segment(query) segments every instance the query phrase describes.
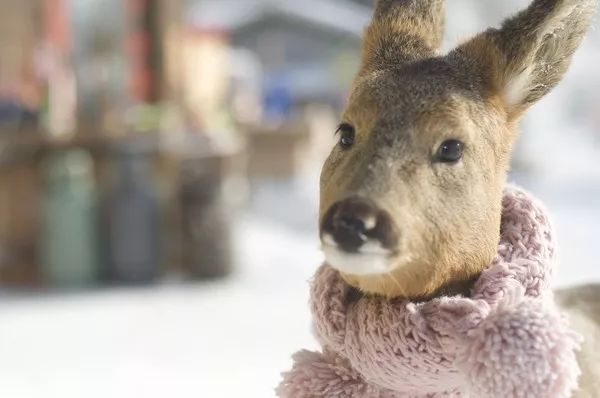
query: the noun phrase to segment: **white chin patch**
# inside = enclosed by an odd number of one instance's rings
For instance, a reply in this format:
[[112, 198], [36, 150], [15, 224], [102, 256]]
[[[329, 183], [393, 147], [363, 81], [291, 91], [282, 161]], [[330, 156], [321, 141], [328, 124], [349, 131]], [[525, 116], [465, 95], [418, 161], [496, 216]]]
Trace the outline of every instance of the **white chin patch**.
[[368, 242], [362, 246], [358, 252], [350, 253], [340, 249], [329, 234], [323, 235], [322, 250], [328, 264], [342, 273], [354, 275], [369, 275], [384, 274], [388, 273], [391, 269], [390, 251], [381, 247], [380, 243]]

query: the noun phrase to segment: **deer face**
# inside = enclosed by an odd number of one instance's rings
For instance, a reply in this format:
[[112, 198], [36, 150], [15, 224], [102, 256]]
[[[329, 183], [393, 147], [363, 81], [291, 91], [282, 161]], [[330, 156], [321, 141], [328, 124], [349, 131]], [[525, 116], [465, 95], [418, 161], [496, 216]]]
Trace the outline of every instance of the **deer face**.
[[502, 109], [493, 103], [488, 103], [443, 59], [431, 59], [401, 68], [367, 74], [358, 80], [338, 132], [339, 140], [323, 168], [321, 191], [321, 236], [327, 261], [346, 275], [346, 279], [366, 291], [410, 296], [431, 294], [449, 277], [469, 279], [489, 263], [496, 251], [499, 232], [501, 188], [504, 182], [509, 144], [503, 137], [510, 136]]
[[502, 30], [489, 30], [443, 57], [434, 53], [441, 39], [443, 1], [431, 0], [381, 0], [376, 9], [374, 19], [366, 34], [362, 69], [356, 80], [338, 131], [339, 141], [324, 165], [321, 177], [320, 232], [323, 250], [328, 263], [339, 270], [349, 283], [366, 292], [411, 298], [428, 297], [446, 287], [471, 280], [489, 264], [496, 252], [499, 233], [502, 193], [518, 119], [522, 112], [558, 82], [589, 22], [594, 1], [536, 1], [526, 11], [507, 21]]

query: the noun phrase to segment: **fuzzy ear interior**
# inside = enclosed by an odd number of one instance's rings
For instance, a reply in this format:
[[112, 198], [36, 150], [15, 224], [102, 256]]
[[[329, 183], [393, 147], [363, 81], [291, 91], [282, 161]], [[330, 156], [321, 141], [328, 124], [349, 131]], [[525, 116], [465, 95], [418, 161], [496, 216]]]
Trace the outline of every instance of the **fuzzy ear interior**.
[[443, 38], [445, 17], [444, 0], [378, 0], [371, 25], [366, 30], [363, 49], [363, 69], [372, 69], [389, 67], [433, 56], [441, 46]]
[[574, 52], [580, 45], [589, 27], [597, 5], [597, 0], [535, 0], [528, 8], [515, 16], [506, 20], [500, 29], [490, 29], [457, 48], [449, 56], [460, 59], [464, 65], [475, 70], [490, 93], [501, 98], [510, 118], [517, 118], [530, 106], [553, 89], [559, 83], [569, 66]]

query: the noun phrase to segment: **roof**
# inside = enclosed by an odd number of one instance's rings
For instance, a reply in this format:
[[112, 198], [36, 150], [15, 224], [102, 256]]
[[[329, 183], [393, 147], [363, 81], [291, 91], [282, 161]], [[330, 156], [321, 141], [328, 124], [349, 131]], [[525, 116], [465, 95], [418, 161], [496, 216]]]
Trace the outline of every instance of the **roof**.
[[276, 16], [288, 18], [329, 29], [341, 33], [360, 37], [370, 20], [372, 12], [370, 7], [344, 0], [207, 0], [202, 0], [192, 8], [188, 21], [192, 27], [203, 30], [217, 30], [234, 31], [269, 17]]

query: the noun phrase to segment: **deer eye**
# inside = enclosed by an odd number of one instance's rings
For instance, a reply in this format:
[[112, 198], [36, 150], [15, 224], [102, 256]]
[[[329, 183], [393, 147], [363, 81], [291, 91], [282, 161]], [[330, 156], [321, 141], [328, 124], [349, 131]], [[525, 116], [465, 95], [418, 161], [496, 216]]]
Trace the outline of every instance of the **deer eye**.
[[440, 146], [436, 154], [436, 159], [441, 162], [449, 163], [453, 163], [458, 162], [462, 158], [464, 150], [464, 144], [460, 141], [455, 139], [451, 139], [443, 142]]
[[343, 149], [347, 149], [351, 147], [354, 143], [355, 135], [355, 131], [354, 127], [347, 123], [343, 123], [337, 128], [339, 129], [335, 132], [340, 134], [339, 144]]

